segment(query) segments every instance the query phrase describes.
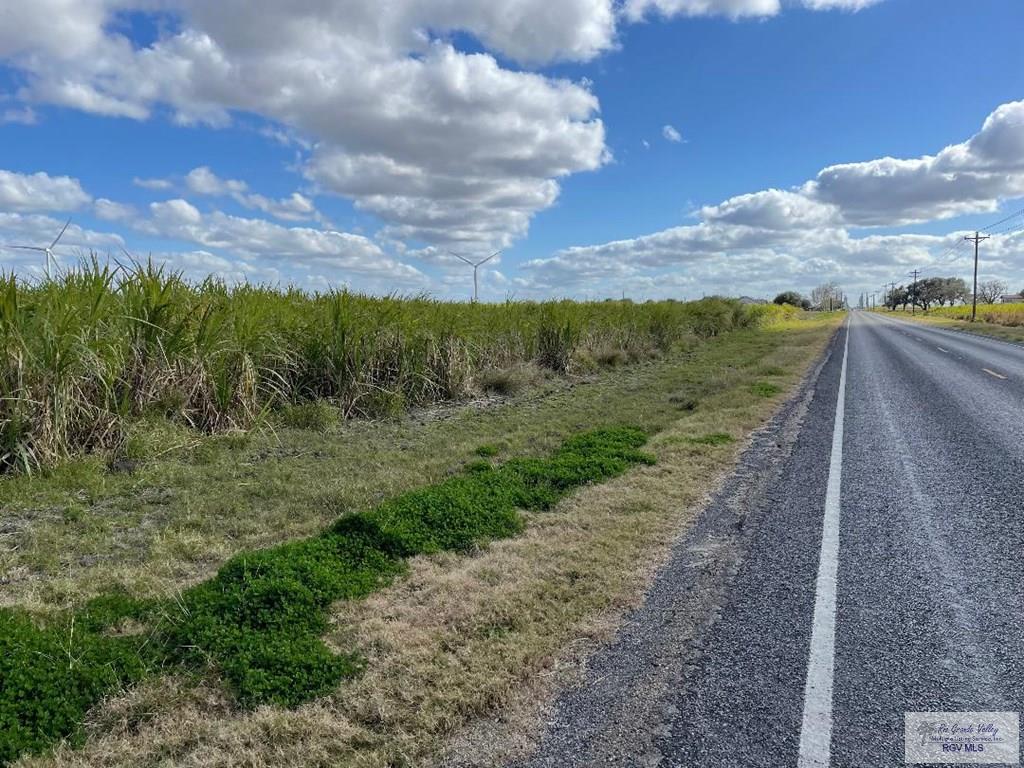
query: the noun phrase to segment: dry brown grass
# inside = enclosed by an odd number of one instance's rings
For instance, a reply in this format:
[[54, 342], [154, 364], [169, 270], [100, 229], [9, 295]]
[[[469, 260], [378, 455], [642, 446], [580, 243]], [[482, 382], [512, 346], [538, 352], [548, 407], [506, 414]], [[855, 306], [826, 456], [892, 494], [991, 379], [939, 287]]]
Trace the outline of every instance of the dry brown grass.
[[[502, 710], [528, 682], [545, 673], [565, 647], [601, 634], [625, 608], [637, 602], [651, 573], [741, 450], [744, 437], [769, 417], [785, 395], [770, 399], [752, 394], [751, 386], [771, 370], [777, 383], [789, 390], [821, 351], [839, 319], [824, 319], [812, 325], [767, 331], [777, 335], [753, 364], [716, 371], [717, 394], [703, 396], [695, 410], [679, 410], [677, 419], [650, 442], [660, 462], [603, 485], [587, 488], [549, 512], [533, 515], [524, 536], [499, 542], [472, 556], [441, 555], [413, 560], [410, 576], [366, 600], [337, 605], [331, 638], [346, 646], [353, 637], [370, 659], [366, 675], [343, 685], [335, 695], [291, 711], [267, 708], [248, 713], [234, 711], [214, 683], [180, 678], [158, 679], [113, 698], [91, 713], [88, 743], [80, 751], [62, 747], [52, 755], [23, 760], [20, 766], [425, 766], [457, 729], [476, 717]], [[702, 444], [686, 439], [722, 432], [738, 438], [736, 443]], [[680, 374], [681, 385], [701, 371]]]

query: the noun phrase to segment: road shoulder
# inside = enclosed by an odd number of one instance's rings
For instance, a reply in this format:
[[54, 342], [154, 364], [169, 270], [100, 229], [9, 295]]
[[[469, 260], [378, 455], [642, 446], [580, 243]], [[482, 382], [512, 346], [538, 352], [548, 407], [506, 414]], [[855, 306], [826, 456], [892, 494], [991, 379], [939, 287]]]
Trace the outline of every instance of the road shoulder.
[[442, 765], [446, 768], [467, 768], [507, 764], [516, 766], [657, 765], [663, 758], [678, 709], [676, 705], [705, 650], [703, 644], [721, 615], [733, 579], [743, 562], [752, 538], [773, 506], [771, 497], [796, 443], [823, 371], [836, 352], [837, 333], [794, 393], [762, 428], [753, 433], [735, 468], [696, 514], [695, 518], [661, 554], [660, 567], [650, 569], [642, 603], [624, 617], [606, 617], [605, 641], [571, 645], [547, 674], [528, 687], [500, 716], [479, 720], [452, 741]]

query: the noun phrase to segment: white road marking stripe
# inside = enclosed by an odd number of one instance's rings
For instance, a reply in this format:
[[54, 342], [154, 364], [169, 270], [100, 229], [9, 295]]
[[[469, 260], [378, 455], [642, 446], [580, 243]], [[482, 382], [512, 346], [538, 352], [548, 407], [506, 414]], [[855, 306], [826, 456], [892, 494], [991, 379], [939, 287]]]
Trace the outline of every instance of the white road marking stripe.
[[948, 350], [945, 349], [941, 347], [937, 347], [937, 349], [941, 352], [949, 354]]
[[1007, 376], [1001, 374], [987, 368], [983, 368], [982, 370], [987, 373], [999, 379], [1003, 379], [1003, 380], [1007, 379]]
[[838, 560], [841, 480], [847, 360], [851, 325], [848, 324], [840, 376], [824, 511], [824, 519], [807, 674], [804, 692], [804, 706], [800, 736], [798, 768], [825, 768], [829, 767], [832, 724], [832, 699], [834, 664], [837, 574]]

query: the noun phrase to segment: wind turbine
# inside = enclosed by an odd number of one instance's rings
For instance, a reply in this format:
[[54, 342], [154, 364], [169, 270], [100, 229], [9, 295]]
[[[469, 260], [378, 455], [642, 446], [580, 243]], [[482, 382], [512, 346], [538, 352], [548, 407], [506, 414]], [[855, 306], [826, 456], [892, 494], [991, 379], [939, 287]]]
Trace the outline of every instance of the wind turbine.
[[453, 251], [449, 251], [450, 254], [458, 258], [473, 267], [474, 291], [473, 298], [473, 302], [476, 303], [478, 299], [478, 268], [498, 255], [502, 252], [498, 250], [479, 262], [473, 262], [461, 255]]
[[10, 249], [23, 250], [31, 250], [45, 253], [46, 257], [45, 272], [47, 280], [51, 274], [51, 260], [55, 260], [53, 249], [57, 244], [71, 223], [71, 219], [69, 218], [60, 232], [50, 245], [46, 247], [19, 245], [6, 246]]

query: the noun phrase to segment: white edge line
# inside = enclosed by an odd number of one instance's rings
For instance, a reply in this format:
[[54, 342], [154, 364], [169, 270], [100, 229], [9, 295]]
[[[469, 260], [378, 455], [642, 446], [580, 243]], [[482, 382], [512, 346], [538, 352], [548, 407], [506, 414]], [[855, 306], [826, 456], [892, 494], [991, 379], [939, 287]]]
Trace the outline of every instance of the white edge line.
[[807, 674], [804, 692], [804, 702], [799, 749], [798, 768], [827, 768], [830, 763], [837, 581], [842, 460], [847, 361], [852, 320], [847, 326], [840, 376], [824, 509], [824, 519]]

